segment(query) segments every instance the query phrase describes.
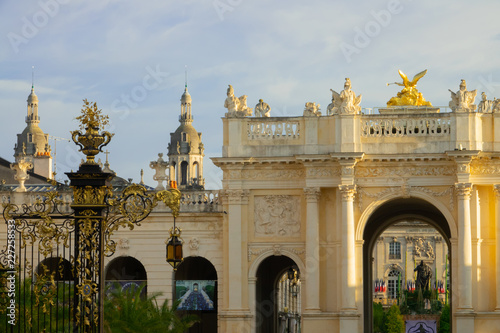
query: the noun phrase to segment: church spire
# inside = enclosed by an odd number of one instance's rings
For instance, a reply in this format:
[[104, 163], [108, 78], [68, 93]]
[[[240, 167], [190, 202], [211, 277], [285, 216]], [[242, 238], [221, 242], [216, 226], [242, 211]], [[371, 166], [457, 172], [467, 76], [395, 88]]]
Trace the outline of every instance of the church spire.
[[187, 67], [186, 65], [185, 76], [185, 89], [180, 101], [181, 101], [181, 114], [179, 120], [181, 123], [191, 123], [193, 120], [191, 112], [191, 104], [192, 100], [190, 95], [188, 91], [187, 76]]

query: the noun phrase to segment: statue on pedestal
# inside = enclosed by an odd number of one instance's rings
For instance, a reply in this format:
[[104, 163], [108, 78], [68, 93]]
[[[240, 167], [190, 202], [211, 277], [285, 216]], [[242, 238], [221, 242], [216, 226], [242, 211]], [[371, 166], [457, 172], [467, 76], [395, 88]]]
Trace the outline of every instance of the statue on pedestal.
[[305, 102], [305, 107], [304, 111], [303, 116], [307, 117], [318, 116], [318, 117], [321, 116], [320, 108], [320, 104], [318, 104], [311, 102], [307, 102], [306, 104]]
[[[416, 89], [416, 85], [419, 80], [426, 74], [427, 70], [425, 70], [415, 75], [411, 82], [407, 77], [400, 69], [399, 74], [404, 82], [401, 83], [397, 82], [391, 83], [405, 87], [399, 92], [398, 92], [396, 97], [392, 97], [387, 103], [387, 106], [432, 106], [432, 104], [424, 99], [422, 94]], [[390, 86], [390, 83], [386, 84]]]
[[327, 110], [327, 114], [330, 115], [338, 113], [341, 114], [356, 114], [360, 113], [361, 109], [360, 103], [362, 98], [361, 94], [356, 97], [356, 95], [351, 89], [351, 83], [350, 78], [345, 78], [344, 90], [342, 90], [340, 94], [332, 89], [330, 89], [332, 93], [332, 103], [328, 105]]
[[432, 271], [430, 267], [428, 265], [424, 264], [423, 259], [420, 264], [413, 271], [417, 271], [416, 286], [417, 289], [428, 290], [430, 289], [430, 281], [432, 277]]
[[450, 108], [455, 112], [472, 112], [476, 110], [476, 106], [474, 103], [477, 92], [477, 90], [467, 91], [466, 87], [466, 83], [464, 79], [462, 79], [459, 87], [459, 91], [454, 92], [449, 89], [451, 95], [451, 99], [452, 99], [449, 103]]
[[271, 109], [270, 106], [261, 99], [259, 99], [259, 103], [255, 106], [255, 117], [270, 117], [270, 113]]
[[478, 113], [491, 113], [492, 111], [493, 101], [489, 100], [487, 100], [487, 97], [485, 93], [486, 92], [482, 92], [481, 97], [482, 95], [482, 99], [478, 106]]
[[233, 88], [230, 84], [227, 90], [227, 97], [223, 106], [228, 109], [227, 117], [244, 117], [252, 115], [252, 108], [247, 107], [247, 95], [243, 95], [239, 98], [235, 97]]

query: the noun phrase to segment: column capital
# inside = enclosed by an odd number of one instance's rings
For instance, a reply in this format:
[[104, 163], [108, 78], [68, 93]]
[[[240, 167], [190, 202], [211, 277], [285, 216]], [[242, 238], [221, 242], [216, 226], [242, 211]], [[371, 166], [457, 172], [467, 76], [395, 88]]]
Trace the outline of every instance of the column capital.
[[494, 189], [494, 193], [497, 199], [500, 199], [500, 184], [494, 184], [493, 189]]
[[226, 190], [221, 190], [220, 194], [224, 202], [231, 204], [246, 204], [248, 203], [248, 199], [250, 192], [249, 190], [241, 189], [224, 189]]
[[339, 185], [339, 189], [342, 195], [343, 200], [353, 200], [356, 192], [356, 185]]
[[303, 189], [305, 197], [307, 202], [316, 202], [319, 200], [321, 193], [321, 192], [320, 188], [316, 187], [307, 187]]
[[456, 191], [459, 198], [470, 199], [471, 192], [472, 188], [472, 184], [470, 183], [456, 183], [455, 186]]

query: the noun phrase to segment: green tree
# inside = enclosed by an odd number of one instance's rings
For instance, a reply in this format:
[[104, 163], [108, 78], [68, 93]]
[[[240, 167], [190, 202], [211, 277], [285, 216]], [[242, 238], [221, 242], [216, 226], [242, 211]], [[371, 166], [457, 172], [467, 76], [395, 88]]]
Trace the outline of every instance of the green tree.
[[400, 310], [398, 306], [394, 304], [389, 309], [387, 313], [387, 317], [385, 325], [386, 325], [387, 333], [403, 333], [405, 329], [405, 324], [403, 320], [403, 316], [401, 315]]
[[182, 333], [198, 321], [197, 317], [192, 315], [187, 315], [180, 318], [176, 313], [178, 302], [174, 302], [170, 307], [166, 299], [160, 307], [156, 298], [162, 294], [157, 293], [143, 297], [141, 295], [142, 288], [132, 288], [122, 291], [120, 286], [110, 291], [104, 305], [105, 323], [105, 333], [154, 333], [158, 332], [177, 333]]
[[375, 302], [373, 302], [373, 325], [374, 333], [383, 333], [385, 332], [384, 315], [384, 310], [382, 304]]
[[446, 304], [443, 308], [440, 318], [439, 323], [439, 328], [438, 333], [447, 333], [451, 332], [450, 321], [450, 306]]

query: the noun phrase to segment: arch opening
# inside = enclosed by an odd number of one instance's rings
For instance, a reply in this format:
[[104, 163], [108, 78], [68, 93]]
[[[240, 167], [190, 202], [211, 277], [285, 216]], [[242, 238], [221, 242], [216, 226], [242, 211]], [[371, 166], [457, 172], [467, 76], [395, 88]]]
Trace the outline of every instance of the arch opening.
[[[441, 281], [440, 277], [444, 274], [451, 277], [451, 233], [449, 224], [444, 215], [434, 206], [425, 200], [412, 197], [393, 199], [378, 207], [368, 219], [363, 231], [363, 286], [364, 332], [374, 332], [374, 307], [379, 312], [381, 308], [397, 304], [404, 313], [415, 314], [423, 303], [418, 303], [418, 307], [413, 301], [417, 298], [418, 291], [415, 287], [417, 276], [415, 270], [421, 261], [426, 268], [425, 272], [430, 272], [433, 277], [429, 278], [429, 291], [422, 290], [429, 300], [429, 304], [425, 303], [425, 307], [433, 310], [426, 312], [438, 311], [445, 301], [451, 306], [451, 299], [446, 298], [442, 286], [446, 284], [449, 291], [451, 280]], [[431, 307], [431, 298], [433, 302]]]
[[217, 272], [213, 264], [208, 260], [202, 257], [187, 257], [179, 266], [175, 274], [175, 299], [181, 300], [178, 309], [182, 314], [194, 314], [201, 320], [188, 329], [188, 333], [217, 333], [217, 324], [218, 302]]
[[129, 256], [122, 256], [114, 259], [109, 262], [106, 269], [105, 280], [106, 287], [115, 288], [118, 284], [122, 289], [123, 292], [131, 288], [143, 288], [141, 294], [143, 297], [147, 295], [147, 274], [145, 268], [139, 260]]
[[257, 268], [256, 278], [256, 332], [261, 333], [286, 332], [299, 332], [301, 319], [301, 294], [300, 271], [295, 261], [286, 256], [269, 256], [263, 260]]

